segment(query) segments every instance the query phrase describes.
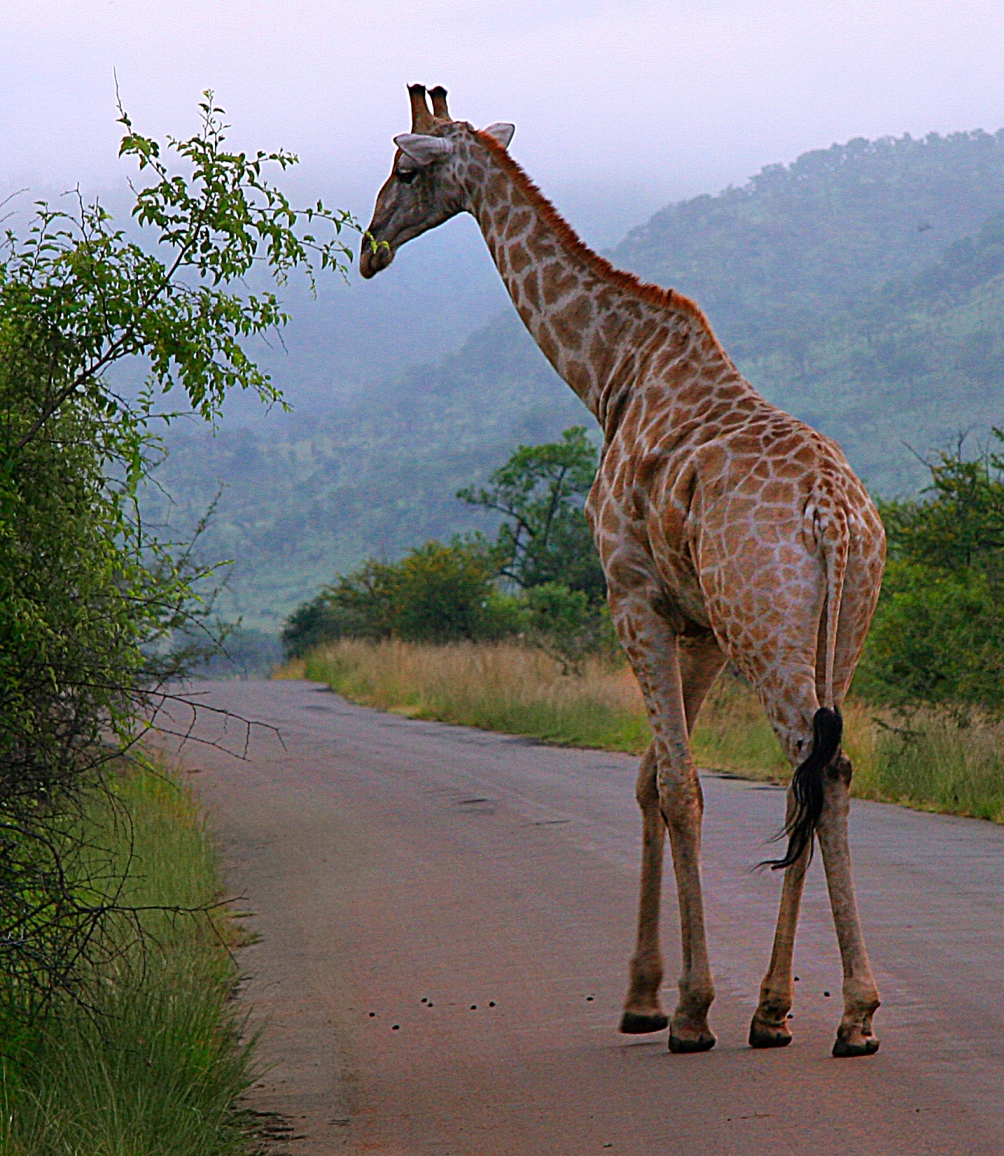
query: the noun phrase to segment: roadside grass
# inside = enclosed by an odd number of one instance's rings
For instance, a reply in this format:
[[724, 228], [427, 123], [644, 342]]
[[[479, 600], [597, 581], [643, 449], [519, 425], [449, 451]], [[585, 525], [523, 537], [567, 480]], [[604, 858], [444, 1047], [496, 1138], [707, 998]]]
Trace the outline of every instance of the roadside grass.
[[[378, 643], [345, 640], [321, 646], [276, 671], [279, 678], [306, 678], [325, 683], [354, 702], [405, 715], [529, 736], [548, 743], [641, 753], [651, 739], [640, 691], [629, 668], [595, 660], [585, 663], [581, 675], [563, 675], [558, 664], [539, 650], [513, 643], [432, 645], [387, 641]], [[1004, 724], [975, 718], [963, 729], [946, 716], [917, 710], [906, 721], [852, 699], [844, 705], [845, 747], [855, 768], [852, 792], [861, 797], [1004, 822]], [[691, 743], [698, 765], [755, 779], [784, 783], [791, 777], [789, 765], [752, 689], [727, 672], [708, 695]]]
[[539, 650], [512, 644], [476, 644], [428, 645], [389, 641], [376, 644], [345, 640], [313, 650], [301, 663], [291, 663], [278, 675], [308, 678], [327, 683], [353, 701], [416, 718], [429, 719], [534, 737], [543, 742], [631, 752], [643, 751], [649, 740], [649, 730], [637, 684], [627, 667], [613, 668], [594, 659], [586, 663], [581, 677], [563, 675], [557, 662]]
[[198, 811], [188, 792], [168, 776], [132, 767], [116, 777], [108, 793], [91, 799], [84, 821], [95, 848], [92, 866], [110, 895], [117, 875], [122, 883], [120, 902], [137, 907], [172, 907], [176, 912], [148, 911], [141, 915], [142, 936], [125, 921], [117, 930], [119, 957], [92, 977], [78, 1001], [62, 998], [43, 1019], [26, 1025], [9, 1002], [0, 1012], [0, 1152], [7, 1156], [232, 1156], [249, 1151], [250, 1126], [236, 1103], [251, 1081], [252, 1046], [241, 1038], [243, 1025], [232, 999], [238, 974], [230, 952], [242, 939], [235, 922], [222, 911], [194, 914], [177, 909], [210, 908], [222, 898], [217, 863]]
[[932, 810], [1004, 822], [1004, 723], [978, 718], [961, 727], [949, 717], [929, 712], [919, 712], [906, 719], [880, 718], [873, 724], [871, 778], [872, 797]]

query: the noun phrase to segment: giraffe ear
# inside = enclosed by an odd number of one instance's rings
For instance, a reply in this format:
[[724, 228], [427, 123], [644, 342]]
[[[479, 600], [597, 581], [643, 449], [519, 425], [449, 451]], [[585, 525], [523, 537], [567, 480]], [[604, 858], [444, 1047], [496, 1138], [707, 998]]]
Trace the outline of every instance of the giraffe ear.
[[405, 155], [418, 166], [424, 167], [448, 157], [453, 151], [454, 146], [451, 140], [436, 136], [410, 133], [396, 136], [393, 141]]
[[504, 122], [498, 122], [489, 126], [482, 130], [486, 134], [491, 136], [501, 144], [503, 148], [507, 148], [512, 139], [515, 132], [515, 124]]

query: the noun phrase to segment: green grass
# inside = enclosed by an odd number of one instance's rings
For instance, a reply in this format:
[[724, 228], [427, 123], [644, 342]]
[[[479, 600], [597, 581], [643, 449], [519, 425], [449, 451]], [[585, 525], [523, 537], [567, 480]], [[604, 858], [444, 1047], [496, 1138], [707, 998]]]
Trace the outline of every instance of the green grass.
[[[640, 693], [629, 669], [594, 661], [578, 676], [564, 676], [546, 654], [514, 644], [437, 646], [387, 642], [378, 644], [344, 641], [320, 647], [286, 667], [279, 677], [305, 677], [324, 682], [355, 702], [407, 715], [533, 737], [544, 742], [639, 753], [649, 744], [650, 734]], [[1004, 724], [977, 719], [961, 729], [947, 716], [917, 711], [907, 723], [853, 700], [844, 705], [844, 745], [854, 765], [853, 794], [862, 797], [1004, 822]], [[691, 743], [698, 765], [761, 780], [787, 782], [791, 769], [755, 695], [747, 685], [726, 673], [716, 684], [703, 708]]]
[[748, 686], [726, 673], [713, 687], [702, 709], [691, 742], [692, 751], [696, 762], [701, 766], [741, 773], [746, 777], [785, 782], [790, 776], [790, 766], [758, 700]]
[[[59, 1001], [45, 1020], [25, 1028], [10, 1005], [0, 1013], [0, 1154], [16, 1156], [225, 1156], [247, 1151], [248, 1127], [235, 1103], [250, 1082], [251, 1048], [240, 1040], [242, 1025], [231, 1000], [238, 975], [228, 948], [239, 942], [234, 923], [222, 911], [215, 916], [154, 913], [144, 915], [145, 947], [121, 927], [122, 956], [91, 979], [82, 995], [86, 1007], [68, 999]], [[126, 874], [124, 903], [195, 908], [215, 903], [221, 895], [217, 862], [195, 805], [179, 784], [149, 771], [131, 770], [115, 779], [110, 797], [94, 798], [87, 816], [88, 834], [106, 850], [95, 857]]]
[[899, 722], [897, 727], [877, 727], [874, 739], [874, 754], [869, 768], [873, 797], [933, 810], [1004, 822], [1004, 726], [986, 721], [975, 721], [962, 728], [949, 718], [929, 712]]

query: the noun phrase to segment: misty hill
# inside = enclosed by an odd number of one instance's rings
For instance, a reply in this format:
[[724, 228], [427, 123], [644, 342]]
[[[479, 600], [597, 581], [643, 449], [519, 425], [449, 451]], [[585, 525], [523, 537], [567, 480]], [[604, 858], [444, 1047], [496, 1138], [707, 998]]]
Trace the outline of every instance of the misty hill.
[[732, 355], [742, 363], [778, 352], [797, 358], [835, 311], [849, 308], [860, 294], [917, 271], [939, 257], [946, 244], [977, 231], [986, 219], [1004, 209], [1004, 132], [990, 134], [980, 131], [940, 136], [864, 139], [805, 153], [790, 165], [768, 165], [745, 185], [667, 207], [629, 234], [610, 256], [648, 280], [679, 289], [699, 302]]
[[393, 383], [376, 386], [336, 405], [327, 415], [301, 414], [275, 422], [273, 429], [225, 428], [214, 438], [204, 429], [180, 426], [170, 434], [170, 455], [156, 476], [171, 502], [160, 491], [149, 494], [146, 517], [188, 533], [222, 485], [222, 496], [199, 551], [202, 557], [235, 559], [224, 607], [228, 615], [243, 614], [250, 625], [275, 629], [290, 609], [343, 569], [369, 554], [393, 558], [418, 542], [492, 524], [488, 517], [454, 500], [456, 490], [486, 476], [518, 443], [550, 440], [570, 425], [593, 420], [521, 330], [505, 316], [469, 339], [458, 353], [412, 370]]
[[[857, 142], [807, 154], [789, 166], [770, 166], [742, 188], [668, 207], [629, 235], [612, 255], [617, 263], [696, 297], [745, 374], [772, 400], [839, 439], [867, 483], [881, 493], [912, 492], [925, 474], [906, 444], [923, 453], [949, 442], [957, 430], [1002, 423], [1004, 396], [1004, 132]], [[337, 402], [326, 416], [281, 421], [272, 432], [225, 431], [214, 441], [202, 435], [176, 435], [162, 480], [179, 501], [171, 520], [189, 524], [206, 505], [219, 479], [226, 487], [203, 551], [235, 559], [230, 606], [254, 624], [273, 624], [332, 574], [371, 553], [394, 556], [418, 541], [485, 524], [482, 515], [452, 500], [455, 489], [483, 477], [519, 442], [551, 438], [571, 422], [591, 420], [566, 386], [556, 378], [511, 311], [469, 338], [458, 352]]]

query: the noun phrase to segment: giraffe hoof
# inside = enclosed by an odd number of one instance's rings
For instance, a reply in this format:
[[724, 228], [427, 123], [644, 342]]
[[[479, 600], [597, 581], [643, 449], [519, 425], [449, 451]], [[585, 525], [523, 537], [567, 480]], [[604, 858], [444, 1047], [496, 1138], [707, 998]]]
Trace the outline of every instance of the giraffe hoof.
[[669, 1021], [667, 1016], [661, 1012], [653, 1013], [639, 1013], [631, 1011], [625, 1011], [620, 1022], [619, 1031], [624, 1034], [645, 1034], [657, 1032], [666, 1028]]
[[839, 1035], [832, 1049], [832, 1055], [837, 1058], [848, 1058], [873, 1055], [878, 1051], [881, 1042], [873, 1036], [864, 1036], [859, 1034], [857, 1038], [853, 1039], [844, 1038]]
[[676, 1054], [687, 1054], [707, 1051], [713, 1048], [717, 1041], [715, 1035], [708, 1029], [682, 1034], [678, 1034], [678, 1029], [675, 1025], [671, 1028], [668, 1042], [669, 1052]]
[[771, 1024], [754, 1015], [751, 1023], [748, 1040], [750, 1047], [756, 1049], [777, 1048], [786, 1047], [792, 1041], [792, 1034], [785, 1023], [780, 1024]]

